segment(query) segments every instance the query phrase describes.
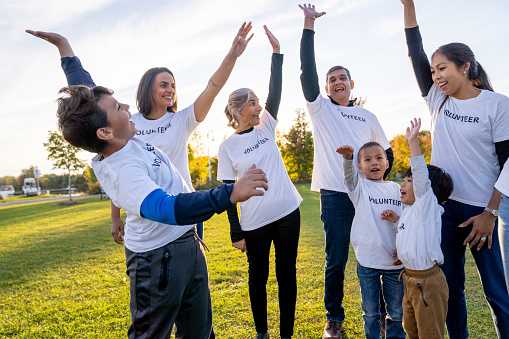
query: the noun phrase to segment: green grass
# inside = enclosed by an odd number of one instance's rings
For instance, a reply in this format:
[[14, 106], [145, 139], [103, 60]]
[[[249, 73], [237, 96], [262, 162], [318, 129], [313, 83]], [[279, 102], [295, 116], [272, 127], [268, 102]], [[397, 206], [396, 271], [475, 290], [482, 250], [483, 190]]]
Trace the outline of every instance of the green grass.
[[[109, 201], [90, 198], [81, 200], [87, 204], [59, 207], [56, 202], [33, 203], [22, 205], [0, 207], [0, 310], [0, 338], [125, 338], [130, 321], [128, 280], [126, 276], [123, 247], [114, 243], [110, 234]], [[214, 328], [218, 338], [252, 338], [255, 334], [247, 290], [247, 264], [245, 254], [231, 247], [227, 218], [224, 212], [205, 223], [205, 240], [211, 252], [207, 252], [214, 315]], [[324, 324], [323, 289], [324, 239], [320, 218], [318, 193], [309, 191], [309, 184], [297, 187], [304, 199], [301, 207], [302, 223], [298, 262], [298, 296], [294, 338], [320, 338]], [[472, 338], [496, 338], [489, 310], [483, 295], [473, 260], [468, 254], [466, 267], [468, 276], [466, 290], [469, 309], [469, 327]], [[355, 273], [356, 261], [351, 249], [346, 275], [344, 304], [347, 316], [345, 338], [363, 338], [358, 279]], [[275, 279], [273, 252], [268, 287], [269, 332], [274, 339], [278, 337], [277, 285]]]

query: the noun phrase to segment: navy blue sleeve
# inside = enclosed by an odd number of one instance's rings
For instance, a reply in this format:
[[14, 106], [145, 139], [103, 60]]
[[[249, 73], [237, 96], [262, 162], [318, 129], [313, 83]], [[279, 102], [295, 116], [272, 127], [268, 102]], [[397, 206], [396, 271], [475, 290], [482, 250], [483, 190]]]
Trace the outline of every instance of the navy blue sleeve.
[[277, 120], [277, 116], [280, 103], [281, 99], [282, 85], [282, 74], [283, 54], [272, 53], [271, 72], [269, 86], [269, 91], [267, 99], [265, 106], [265, 109], [271, 114], [273, 118]]
[[84, 85], [90, 87], [96, 86], [90, 74], [83, 67], [80, 60], [76, 55], [72, 57], [67, 57], [61, 58], [61, 66], [66, 76], [68, 85]]
[[311, 102], [315, 101], [320, 93], [317, 70], [316, 69], [316, 65], [314, 47], [314, 37], [315, 31], [304, 28], [300, 48], [301, 70], [301, 84], [306, 101]]
[[425, 53], [423, 48], [422, 39], [418, 26], [411, 28], [406, 28], [405, 31], [406, 37], [409, 56], [421, 93], [423, 97], [427, 96], [433, 84], [432, 76], [430, 68], [430, 64], [426, 54]]
[[144, 200], [141, 206], [140, 213], [142, 217], [154, 221], [174, 225], [189, 225], [208, 220], [215, 213], [221, 213], [233, 205], [230, 200], [230, 196], [233, 189], [233, 184], [223, 184], [216, 188], [208, 191], [201, 191], [189, 193], [181, 193], [177, 195], [171, 195], [165, 192], [161, 189], [157, 189], [151, 192]]

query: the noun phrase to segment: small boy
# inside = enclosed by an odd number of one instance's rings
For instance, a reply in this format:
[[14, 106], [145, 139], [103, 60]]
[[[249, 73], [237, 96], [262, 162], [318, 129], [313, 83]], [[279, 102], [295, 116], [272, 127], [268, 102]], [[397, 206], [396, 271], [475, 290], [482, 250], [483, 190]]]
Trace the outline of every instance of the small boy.
[[448, 287], [445, 276], [438, 265], [443, 263], [444, 257], [440, 247], [441, 241], [441, 214], [445, 211], [441, 205], [447, 200], [453, 189], [453, 185], [451, 177], [441, 169], [435, 166], [427, 165], [421, 151], [417, 137], [421, 124], [420, 119], [411, 121], [411, 127], [406, 129], [406, 137], [410, 146], [411, 156], [410, 160], [411, 167], [405, 174], [404, 180], [401, 186], [401, 202], [409, 207], [405, 208], [401, 216], [392, 210], [383, 211], [382, 219], [397, 223], [397, 230], [396, 243], [398, 257], [404, 266], [402, 277], [405, 290], [403, 301], [403, 325], [409, 339], [420, 338], [444, 338], [448, 301]]
[[164, 153], [151, 145], [134, 137], [137, 131], [128, 111], [128, 106], [118, 103], [112, 95], [112, 91], [104, 87], [71, 86], [60, 90], [65, 95], [58, 99], [58, 125], [65, 139], [72, 145], [97, 154], [92, 161], [92, 167], [101, 185], [113, 202], [127, 212], [124, 241], [125, 247], [127, 271], [130, 281], [130, 306], [132, 321], [128, 331], [128, 338], [170, 338], [174, 322], [177, 326], [176, 338], [208, 339], [211, 331], [212, 315], [207, 266], [203, 250], [195, 232], [195, 223], [205, 220], [254, 195], [264, 195], [257, 187], [268, 188], [263, 171], [253, 167], [233, 185], [223, 185], [210, 191], [189, 193], [190, 189]]
[[343, 155], [344, 181], [350, 198], [355, 208], [355, 215], [352, 226], [350, 239], [358, 261], [357, 272], [360, 284], [361, 292], [365, 337], [369, 339], [380, 339], [380, 291], [382, 291], [388, 315], [386, 319], [386, 338], [406, 338], [402, 326], [402, 307], [401, 303], [404, 292], [403, 284], [398, 280], [402, 265], [394, 266], [394, 255], [396, 248], [396, 233], [390, 222], [381, 220], [380, 216], [383, 211], [389, 208], [401, 212], [402, 206], [399, 197], [399, 185], [391, 181], [384, 181], [383, 176], [389, 165], [385, 151], [381, 145], [375, 142], [370, 142], [363, 145], [357, 154], [358, 166], [359, 171], [364, 174], [365, 179], [359, 180], [359, 175], [353, 164], [354, 148], [347, 145], [339, 147], [336, 151]]

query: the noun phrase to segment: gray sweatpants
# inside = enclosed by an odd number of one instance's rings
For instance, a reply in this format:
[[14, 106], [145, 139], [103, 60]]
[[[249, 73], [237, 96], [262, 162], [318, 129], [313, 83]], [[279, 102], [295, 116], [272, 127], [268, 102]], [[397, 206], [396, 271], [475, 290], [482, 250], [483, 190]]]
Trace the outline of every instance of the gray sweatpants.
[[162, 338], [170, 338], [174, 323], [177, 327], [176, 338], [203, 339], [208, 339], [211, 331], [212, 323], [212, 313], [207, 265], [203, 249], [199, 241], [195, 237], [195, 230], [190, 230], [178, 239], [152, 251], [141, 253], [135, 253], [125, 248], [127, 272], [130, 280], [130, 307], [132, 322], [128, 331], [128, 339]]

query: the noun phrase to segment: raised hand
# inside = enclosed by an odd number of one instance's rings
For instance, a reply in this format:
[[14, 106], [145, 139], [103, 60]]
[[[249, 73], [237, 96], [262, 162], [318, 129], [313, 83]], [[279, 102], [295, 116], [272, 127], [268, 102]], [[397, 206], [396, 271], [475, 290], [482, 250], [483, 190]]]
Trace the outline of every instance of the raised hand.
[[63, 36], [57, 33], [48, 32], [40, 31], [26, 30], [25, 32], [39, 38], [44, 40], [54, 45], [58, 48], [61, 57], [71, 57], [75, 55], [67, 39]]
[[336, 152], [342, 155], [345, 159], [352, 160], [354, 151], [353, 147], [349, 145], [345, 145], [338, 147], [336, 150]]
[[267, 182], [268, 182], [267, 178], [263, 170], [259, 169], [253, 164], [238, 180], [234, 185], [233, 190], [230, 197], [230, 201], [234, 204], [244, 201], [248, 199], [253, 196], [264, 196], [264, 191], [257, 188], [262, 188], [266, 191], [268, 188]]
[[263, 26], [263, 27], [271, 45], [272, 45], [273, 49], [273, 53], [280, 53], [280, 46], [279, 42], [269, 29], [268, 29], [266, 25]]
[[251, 22], [248, 23], [244, 22], [240, 28], [232, 44], [232, 46], [230, 50], [230, 54], [235, 57], [239, 57], [243, 53], [252, 37], [253, 37], [254, 33], [252, 33], [247, 39], [247, 36], [251, 30], [252, 28]]
[[315, 19], [320, 17], [326, 14], [326, 12], [317, 12], [314, 5], [308, 4], [309, 5], [303, 4], [305, 5], [299, 5], [299, 7], [303, 12], [305, 17]]
[[421, 126], [421, 118], [417, 119], [415, 117], [413, 121], [411, 121], [411, 126], [406, 128], [406, 138], [408, 142], [417, 139], [418, 134]]

